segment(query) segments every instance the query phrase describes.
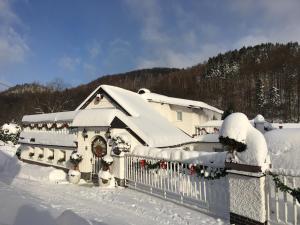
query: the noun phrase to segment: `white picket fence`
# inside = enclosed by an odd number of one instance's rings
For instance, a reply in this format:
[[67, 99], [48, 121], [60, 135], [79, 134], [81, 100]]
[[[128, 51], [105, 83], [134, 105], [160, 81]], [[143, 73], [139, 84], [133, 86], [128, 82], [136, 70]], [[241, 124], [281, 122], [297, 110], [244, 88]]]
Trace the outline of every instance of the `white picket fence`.
[[[298, 225], [300, 224], [300, 206], [298, 202], [297, 204], [297, 199], [293, 197], [289, 194], [285, 192], [280, 191], [275, 185], [274, 180], [273, 182], [272, 176], [268, 175], [267, 176], [266, 190], [267, 214], [269, 224], [274, 225], [281, 225], [285, 224]], [[294, 177], [290, 176], [280, 175], [280, 179], [287, 185], [293, 188], [300, 187], [300, 177]]]
[[[126, 155], [125, 160], [126, 174], [125, 172], [126, 185], [132, 188], [137, 189], [162, 198], [203, 211], [214, 214], [218, 214], [218, 216], [223, 218], [228, 219], [229, 215], [228, 202], [228, 189], [226, 177], [221, 178], [215, 181], [208, 181], [202, 177], [198, 176], [191, 165], [174, 161], [166, 161], [159, 159], [148, 157], [142, 157], [134, 155]], [[203, 173], [215, 168], [200, 165], [196, 165], [201, 168]]]

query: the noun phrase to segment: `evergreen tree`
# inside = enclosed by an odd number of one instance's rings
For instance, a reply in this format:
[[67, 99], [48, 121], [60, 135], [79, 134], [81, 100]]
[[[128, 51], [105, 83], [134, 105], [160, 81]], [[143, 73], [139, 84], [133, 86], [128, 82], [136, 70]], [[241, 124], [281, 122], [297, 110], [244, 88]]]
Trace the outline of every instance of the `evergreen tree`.
[[259, 112], [257, 113], [262, 113], [263, 115], [263, 112], [266, 102], [264, 90], [265, 87], [262, 79], [258, 79], [256, 83], [256, 100], [257, 108]]
[[270, 107], [272, 118], [273, 121], [275, 116], [276, 117], [278, 116], [278, 112], [280, 104], [281, 104], [280, 100], [280, 96], [279, 89], [277, 87], [273, 86], [272, 86], [270, 90], [270, 97], [269, 101]]

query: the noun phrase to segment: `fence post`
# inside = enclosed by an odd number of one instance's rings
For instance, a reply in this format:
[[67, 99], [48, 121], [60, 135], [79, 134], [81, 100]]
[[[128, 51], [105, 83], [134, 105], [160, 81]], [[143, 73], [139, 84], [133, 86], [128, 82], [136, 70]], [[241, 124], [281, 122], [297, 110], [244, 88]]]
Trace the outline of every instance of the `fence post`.
[[261, 172], [261, 167], [231, 163], [226, 163], [226, 167], [228, 168], [229, 195], [230, 213], [230, 223], [237, 225], [245, 225], [249, 224], [254, 225], [263, 225], [267, 224], [266, 194], [265, 191], [266, 179], [265, 174]]

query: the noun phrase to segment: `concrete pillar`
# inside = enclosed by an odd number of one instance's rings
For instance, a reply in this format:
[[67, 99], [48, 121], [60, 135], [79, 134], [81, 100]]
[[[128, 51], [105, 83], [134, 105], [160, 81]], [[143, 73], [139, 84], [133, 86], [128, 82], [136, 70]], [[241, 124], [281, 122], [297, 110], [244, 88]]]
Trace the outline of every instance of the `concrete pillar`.
[[253, 168], [250, 166], [245, 167], [245, 164], [243, 167], [244, 171], [234, 169], [228, 170], [229, 191], [230, 205], [230, 223], [237, 225], [262, 225], [267, 224], [266, 201], [265, 190], [265, 186], [266, 178], [264, 174], [258, 170], [258, 166]]

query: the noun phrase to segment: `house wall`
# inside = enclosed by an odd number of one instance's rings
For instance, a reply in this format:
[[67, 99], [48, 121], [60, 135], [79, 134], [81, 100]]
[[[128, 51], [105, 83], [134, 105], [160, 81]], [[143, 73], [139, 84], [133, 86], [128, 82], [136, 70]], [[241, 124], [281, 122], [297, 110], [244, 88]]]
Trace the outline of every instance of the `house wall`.
[[[93, 156], [92, 149], [92, 144], [93, 140], [99, 136], [103, 137], [107, 142], [107, 139], [105, 135], [107, 128], [103, 127], [87, 127], [85, 128], [82, 127], [78, 128], [77, 136], [78, 146], [78, 152], [82, 154], [83, 158], [83, 159], [79, 165], [79, 170], [84, 173], [88, 173], [92, 172], [92, 160]], [[82, 132], [85, 129], [87, 132], [87, 137], [85, 138], [83, 137]], [[109, 145], [107, 151], [109, 152]]]
[[223, 147], [222, 144], [215, 142], [201, 142], [193, 144], [192, 144], [194, 152], [195, 151], [211, 152], [222, 151], [223, 151]]
[[[71, 147], [49, 146], [37, 145], [27, 144], [23, 144], [20, 146], [21, 150], [21, 159], [44, 164], [46, 165], [60, 167], [68, 169], [72, 168], [72, 165], [69, 160], [70, 158], [71, 153], [76, 149]], [[50, 160], [47, 158], [51, 155], [55, 156], [53, 160]], [[60, 158], [64, 158], [64, 162], [59, 162]], [[34, 156], [30, 157], [30, 153], [34, 153]], [[44, 157], [39, 157], [40, 154], [44, 155], [42, 156]]]
[[108, 108], [115, 107], [111, 102], [106, 96], [102, 96], [104, 97], [98, 101], [96, 100], [96, 96], [85, 108], [85, 109], [102, 108]]
[[[93, 156], [92, 149], [92, 144], [93, 140], [99, 136], [103, 137], [107, 142], [107, 154], [111, 154], [114, 160], [112, 167], [111, 166], [112, 171], [111, 171], [114, 176], [119, 179], [125, 179], [125, 171], [124, 152], [119, 155], [114, 155], [112, 152], [111, 140], [107, 139], [106, 134], [108, 127], [87, 127], [83, 128], [78, 128], [77, 136], [78, 146], [78, 152], [82, 153], [83, 159], [79, 165], [79, 170], [83, 173], [91, 173], [93, 169], [92, 166], [92, 160]], [[131, 147], [130, 152], [136, 146], [142, 144], [125, 129], [118, 128], [114, 128], [110, 130], [112, 136], [119, 134], [124, 134], [125, 133], [130, 137], [131, 141]], [[86, 129], [88, 138], [83, 138], [82, 132], [85, 128]]]
[[[151, 106], [156, 110], [163, 116], [168, 119], [171, 123], [191, 136], [195, 135], [196, 133], [196, 127], [197, 127], [206, 122], [210, 120], [217, 119], [221, 119], [221, 114], [210, 110], [204, 109], [200, 109], [190, 108], [182, 106], [166, 104], [164, 103], [152, 102], [150, 101]], [[178, 120], [177, 116], [177, 112], [181, 112], [182, 114], [182, 120]]]

